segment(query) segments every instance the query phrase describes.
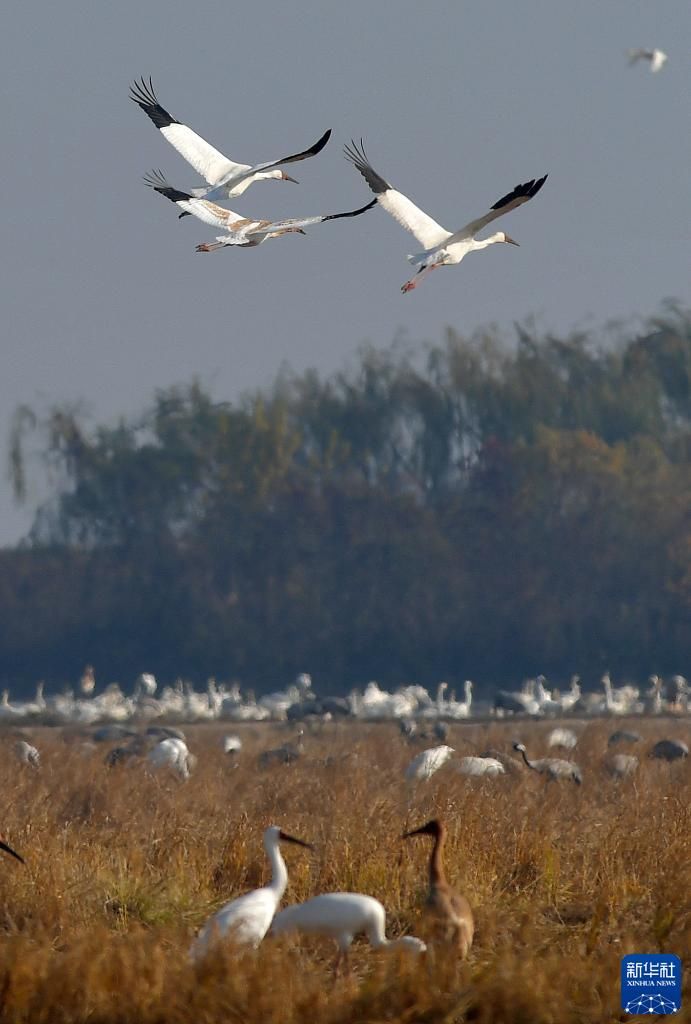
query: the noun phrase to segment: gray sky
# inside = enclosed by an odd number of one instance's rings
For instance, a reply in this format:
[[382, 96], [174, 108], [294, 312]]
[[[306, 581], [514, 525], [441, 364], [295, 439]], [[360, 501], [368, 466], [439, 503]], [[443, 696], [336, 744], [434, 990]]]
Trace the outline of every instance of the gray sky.
[[[690, 303], [691, 226], [689, 221], [691, 10], [688, 0], [520, 0], [396, 0], [222, 3], [211, 0], [153, 0], [147, 3], [66, 2], [52, 5], [13, 4], [5, 11], [0, 39], [0, 91], [3, 113], [0, 285], [4, 315], [0, 388], [0, 543], [13, 543], [30, 525], [32, 508], [16, 509], [4, 472], [9, 424], [13, 410], [24, 401], [44, 410], [57, 402], [85, 399], [96, 422], [143, 410], [156, 389], [199, 378], [219, 401], [271, 382], [282, 363], [329, 372], [347, 365], [364, 341], [385, 345], [401, 330], [409, 339], [439, 341], [447, 324], [467, 333], [492, 322], [509, 331], [513, 322], [534, 315], [540, 327], [562, 331], [656, 312], [665, 296]], [[450, 230], [481, 214], [515, 183], [550, 172], [537, 199], [500, 222], [522, 247], [496, 246], [432, 277], [407, 296], [398, 289], [410, 274], [405, 256], [419, 244], [381, 209], [249, 249], [197, 255], [194, 244], [213, 238], [217, 231], [191, 218], [178, 222], [173, 205], [140, 184], [143, 172], [160, 166], [177, 188], [201, 183], [128, 96], [129, 83], [139, 74], [151, 75], [161, 104], [232, 158], [248, 163], [309, 146], [329, 126], [334, 135], [321, 155], [294, 167], [301, 184], [258, 183], [232, 205], [240, 213], [268, 218], [338, 212], [364, 204], [371, 195], [340, 149], [351, 136], [362, 137], [375, 169]], [[670, 54], [667, 66], [654, 76], [643, 63], [629, 69], [624, 51], [637, 46], [659, 46]]]

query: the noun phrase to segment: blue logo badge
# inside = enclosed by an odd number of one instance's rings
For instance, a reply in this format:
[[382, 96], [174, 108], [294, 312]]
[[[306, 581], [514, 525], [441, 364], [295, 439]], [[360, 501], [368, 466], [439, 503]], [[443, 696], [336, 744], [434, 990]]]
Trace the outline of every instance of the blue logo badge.
[[621, 1008], [627, 1013], [635, 1015], [650, 1014], [672, 1014], [679, 1011], [681, 1004], [681, 980], [682, 967], [680, 958], [673, 954], [638, 954], [623, 957], [621, 964]]

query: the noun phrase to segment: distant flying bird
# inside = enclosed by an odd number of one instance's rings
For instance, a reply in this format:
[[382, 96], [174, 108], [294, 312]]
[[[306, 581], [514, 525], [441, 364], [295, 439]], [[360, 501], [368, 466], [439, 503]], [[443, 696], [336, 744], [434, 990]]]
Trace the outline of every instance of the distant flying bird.
[[159, 104], [150, 77], [148, 82], [143, 77], [132, 85], [130, 98], [139, 105], [166, 139], [180, 154], [207, 182], [209, 187], [192, 190], [192, 195], [219, 198], [227, 198], [241, 195], [254, 181], [271, 179], [298, 182], [283, 171], [278, 169], [281, 165], [301, 161], [319, 153], [329, 140], [331, 130], [326, 131], [314, 145], [303, 151], [283, 158], [251, 165], [238, 163], [226, 157], [188, 127], [175, 119]]
[[368, 160], [361, 142], [359, 147], [353, 140], [351, 146], [345, 146], [345, 155], [362, 175], [384, 209], [405, 228], [413, 234], [424, 247], [424, 252], [408, 256], [409, 262], [418, 267], [417, 276], [403, 285], [401, 291], [407, 292], [415, 288], [423, 276], [438, 267], [460, 263], [469, 252], [478, 251], [498, 242], [519, 245], [504, 232], [499, 232], [479, 241], [474, 237], [480, 230], [497, 218], [513, 210], [535, 196], [542, 187], [548, 175], [520, 184], [496, 202], [487, 214], [470, 222], [456, 232], [449, 232], [416, 206], [404, 195], [396, 190], [375, 172]]
[[198, 198], [191, 193], [178, 190], [169, 185], [160, 171], [153, 171], [144, 177], [145, 183], [177, 205], [184, 215], [189, 213], [208, 224], [229, 230], [230, 234], [218, 236], [214, 242], [201, 244], [196, 247], [197, 252], [212, 252], [228, 246], [254, 247], [269, 239], [292, 233], [306, 234], [303, 228], [331, 220], [358, 216], [375, 206], [376, 199], [361, 208], [343, 213], [275, 221], [249, 219], [204, 199]]
[[632, 65], [642, 59], [650, 61], [650, 71], [653, 73], [660, 71], [668, 59], [668, 55], [658, 48], [652, 49], [638, 48], [628, 50], [629, 64]]
[[271, 826], [264, 831], [264, 847], [272, 868], [272, 877], [269, 884], [238, 897], [221, 907], [207, 922], [196, 939], [191, 951], [193, 957], [204, 955], [213, 943], [227, 938], [236, 943], [258, 947], [271, 924], [288, 882], [287, 869], [279, 848], [279, 842], [289, 842], [312, 850], [312, 845], [287, 834], [276, 826]]

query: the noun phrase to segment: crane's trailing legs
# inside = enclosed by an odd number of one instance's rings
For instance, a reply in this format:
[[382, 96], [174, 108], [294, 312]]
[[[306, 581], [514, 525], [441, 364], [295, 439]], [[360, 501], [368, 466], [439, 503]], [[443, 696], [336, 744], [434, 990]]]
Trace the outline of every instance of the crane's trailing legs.
[[445, 264], [440, 262], [424, 266], [419, 269], [415, 277], [407, 281], [401, 288], [402, 293], [406, 293], [414, 289], [420, 282], [424, 276], [425, 276], [433, 270]]

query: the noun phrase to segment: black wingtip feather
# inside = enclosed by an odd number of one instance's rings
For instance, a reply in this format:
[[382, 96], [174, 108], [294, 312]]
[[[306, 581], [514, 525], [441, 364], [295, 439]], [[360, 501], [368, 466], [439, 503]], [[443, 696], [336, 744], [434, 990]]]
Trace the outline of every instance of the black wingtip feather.
[[151, 77], [150, 76], [148, 84], [142, 75], [140, 81], [135, 81], [130, 88], [130, 99], [137, 103], [152, 121], [158, 129], [162, 129], [172, 124], [179, 124], [180, 122], [169, 114], [159, 103], [154, 90]]
[[355, 210], [331, 215], [326, 215], [323, 219], [324, 221], [328, 220], [344, 218], [357, 216], [367, 211], [377, 204], [377, 197], [365, 205]]
[[517, 199], [522, 198], [528, 199], [534, 197], [544, 184], [548, 176], [547, 174], [539, 179], [533, 179], [522, 184], [517, 185], [513, 190], [502, 197], [490, 208], [494, 210], [500, 209]]
[[[191, 194], [176, 189], [169, 184], [160, 170], [153, 170], [143, 177], [144, 183], [173, 202], [185, 201], [194, 198]], [[183, 213], [181, 216], [187, 215]]]
[[371, 165], [364, 149], [363, 139], [360, 140], [359, 148], [355, 140], [351, 139], [351, 146], [344, 145], [344, 153], [346, 157], [355, 167], [363, 177], [373, 192], [378, 196], [391, 189], [391, 185], [376, 172]]

